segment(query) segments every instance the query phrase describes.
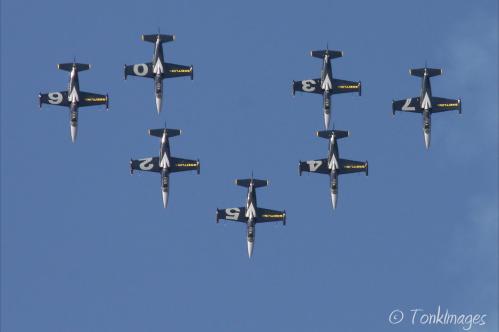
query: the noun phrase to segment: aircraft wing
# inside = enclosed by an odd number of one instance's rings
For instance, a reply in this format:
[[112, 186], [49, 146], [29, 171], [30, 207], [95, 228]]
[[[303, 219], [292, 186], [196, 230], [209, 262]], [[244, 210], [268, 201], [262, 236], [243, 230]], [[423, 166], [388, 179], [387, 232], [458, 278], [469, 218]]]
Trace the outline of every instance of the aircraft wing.
[[260, 208], [256, 208], [257, 216], [256, 223], [263, 223], [268, 222], [281, 221], [285, 222], [286, 216], [286, 215], [285, 211], [280, 211], [268, 209]]
[[421, 113], [422, 111], [421, 107], [420, 106], [420, 98], [418, 97], [412, 97], [414, 98], [409, 98], [401, 100], [393, 101], [392, 104], [392, 111], [394, 115], [396, 111], [400, 111], [416, 113]]
[[314, 93], [321, 94], [325, 91], [321, 88], [321, 81], [318, 77], [317, 79], [310, 79], [299, 81], [293, 81], [292, 90], [293, 96], [295, 93], [295, 91], [299, 91], [309, 93]]
[[46, 104], [60, 106], [70, 106], [70, 103], [68, 97], [68, 92], [66, 91], [61, 91], [59, 92], [51, 92], [44, 94], [40, 93], [38, 97], [39, 97], [39, 102], [40, 108], [44, 102], [45, 105]]
[[78, 104], [81, 107], [89, 106], [102, 105], [106, 105], [106, 109], [108, 106], [109, 99], [107, 95], [103, 95], [92, 93], [80, 91], [80, 100]]
[[361, 83], [359, 82], [347, 81], [348, 80], [333, 79], [332, 82], [332, 93], [335, 94], [354, 92], [358, 92], [360, 96], [361, 92]]
[[364, 172], [368, 175], [368, 162], [357, 161], [345, 159], [340, 158], [339, 163], [339, 174], [345, 174], [359, 172]]
[[141, 171], [158, 172], [162, 171], [159, 165], [159, 157], [148, 157], [150, 158], [145, 158], [133, 160], [133, 158], [130, 162], [130, 170], [132, 174], [135, 170]]
[[193, 67], [191, 66], [187, 66], [169, 63], [165, 63], [166, 70], [163, 74], [164, 79], [165, 78], [171, 78], [175, 77], [190, 76], [192, 80], [193, 78]]
[[172, 157], [171, 160], [170, 168], [170, 172], [180, 172], [185, 171], [196, 170], [199, 175], [200, 169], [200, 162], [197, 160], [193, 160], [178, 158]]
[[218, 223], [220, 219], [223, 219], [229, 221], [247, 222], [247, 219], [245, 215], [246, 213], [246, 208], [244, 207], [234, 207], [236, 208], [217, 209], [216, 217], [217, 223]]
[[152, 63], [147, 63], [138, 64], [130, 65], [125, 65], [124, 68], [124, 75], [125, 79], [126, 79], [128, 75], [143, 77], [153, 78], [154, 76], [153, 67]]
[[432, 109], [432, 113], [442, 112], [446, 111], [457, 110], [461, 113], [461, 101], [462, 100], [458, 99], [457, 100], [444, 98], [436, 97], [432, 97], [431, 99]]
[[309, 172], [316, 173], [329, 174], [330, 172], [327, 159], [321, 159], [317, 160], [301, 161], [299, 163], [299, 168], [300, 176], [302, 172]]

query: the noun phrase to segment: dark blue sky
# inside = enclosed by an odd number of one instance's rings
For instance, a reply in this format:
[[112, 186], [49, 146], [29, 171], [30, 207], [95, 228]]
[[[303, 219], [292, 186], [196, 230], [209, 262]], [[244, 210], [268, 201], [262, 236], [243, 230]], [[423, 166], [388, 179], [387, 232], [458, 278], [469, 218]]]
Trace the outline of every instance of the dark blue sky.
[[[462, 331], [461, 326], [422, 326], [405, 321], [394, 327], [387, 320], [393, 309], [435, 311], [439, 305], [456, 314], [487, 313], [485, 326], [474, 327], [472, 331], [497, 331], [498, 71], [497, 1], [256, 1], [146, 1], [136, 2], [4, 0], [1, 7], [1, 331], [53, 331]], [[333, 76], [363, 82], [363, 95], [348, 94], [332, 97], [334, 127], [352, 132], [350, 137], [339, 142], [343, 158], [369, 161], [369, 178], [359, 174], [341, 176], [338, 209], [332, 212], [326, 175], [298, 174], [298, 160], [325, 158], [328, 145], [314, 133], [323, 128], [321, 97], [301, 94], [291, 97], [291, 80], [319, 77], [321, 62], [309, 56], [309, 50], [325, 48], [327, 42], [330, 48], [344, 51], [344, 57], [333, 61]], [[257, 191], [260, 206], [288, 211], [288, 224], [257, 225], [254, 258], [247, 260], [244, 224], [215, 224], [215, 208], [243, 206], [245, 191], [233, 184], [233, 179], [250, 176], [252, 169], [257, 177], [270, 179], [270, 186]], [[56, 63], [69, 62], [74, 58], [93, 67], [79, 76], [82, 90], [110, 94], [110, 111], [80, 110], [78, 142], [71, 144], [67, 109], [52, 107], [37, 108], [37, 93], [66, 89], [68, 73], [56, 70]], [[173, 155], [202, 161], [202, 173], [173, 174], [169, 209], [162, 208], [159, 177], [155, 174], [129, 175], [129, 158], [157, 155], [160, 142], [147, 134], [147, 129], [161, 127], [166, 120], [168, 128], [181, 128], [184, 134], [171, 140]], [[122, 65], [151, 61], [153, 46], [140, 40], [140, 34], [157, 32], [159, 26], [163, 33], [176, 33], [176, 42], [165, 44], [166, 61], [195, 66], [195, 78], [166, 80], [163, 114], [156, 115], [152, 81], [133, 77], [123, 82]], [[463, 99], [463, 115], [452, 112], [434, 115], [430, 151], [424, 149], [421, 116], [410, 114], [391, 115], [391, 101], [419, 95], [420, 79], [409, 76], [408, 69], [424, 66], [425, 61], [445, 73], [431, 80], [434, 96]]]

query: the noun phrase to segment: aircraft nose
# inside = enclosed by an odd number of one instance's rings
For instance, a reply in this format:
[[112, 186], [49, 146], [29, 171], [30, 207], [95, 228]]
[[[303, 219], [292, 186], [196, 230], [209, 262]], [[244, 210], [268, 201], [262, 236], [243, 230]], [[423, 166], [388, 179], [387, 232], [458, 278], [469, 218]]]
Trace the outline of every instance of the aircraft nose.
[[156, 102], [157, 110], [158, 114], [160, 114], [162, 106], [162, 98], [157, 96], [156, 98]]
[[336, 209], [337, 201], [337, 194], [333, 193], [333, 191], [331, 191], [331, 197], [333, 209]]
[[327, 130], [329, 128], [330, 120], [330, 110], [324, 109], [324, 121], [325, 129]]
[[162, 195], [164, 208], [167, 208], [168, 202], [168, 191], [162, 191]]
[[424, 136], [424, 137], [426, 149], [429, 149], [430, 143], [430, 133], [426, 133], [425, 131]]
[[248, 256], [250, 259], [252, 256], [254, 243], [249, 241], [247, 242]]
[[75, 142], [77, 135], [77, 126], [72, 124], [71, 123], [70, 129], [71, 127], [71, 137], [72, 143], [76, 143]]

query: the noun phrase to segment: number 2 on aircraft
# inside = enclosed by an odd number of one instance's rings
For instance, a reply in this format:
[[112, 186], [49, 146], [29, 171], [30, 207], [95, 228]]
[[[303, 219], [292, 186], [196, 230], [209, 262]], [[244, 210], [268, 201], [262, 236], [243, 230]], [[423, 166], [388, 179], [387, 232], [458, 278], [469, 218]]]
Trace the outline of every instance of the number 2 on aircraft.
[[153, 167], [152, 158], [145, 158], [147, 159], [143, 159], [139, 165], [140, 169], [146, 171], [151, 170]]

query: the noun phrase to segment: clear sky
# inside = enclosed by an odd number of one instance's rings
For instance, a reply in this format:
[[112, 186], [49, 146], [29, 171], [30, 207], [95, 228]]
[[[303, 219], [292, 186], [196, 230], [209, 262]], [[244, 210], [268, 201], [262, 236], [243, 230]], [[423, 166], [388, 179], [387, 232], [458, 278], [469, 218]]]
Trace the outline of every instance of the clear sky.
[[[406, 320], [393, 327], [387, 319], [392, 310], [436, 312], [438, 305], [454, 314], [486, 313], [486, 325], [473, 327], [473, 331], [497, 331], [498, 107], [498, 1], [388, 1], [123, 1], [58, 1], [4, 0], [1, 6], [1, 330], [7, 332], [42, 331], [288, 331], [463, 331], [462, 326], [422, 326]], [[326, 157], [327, 142], [314, 136], [323, 126], [320, 96], [300, 94], [291, 97], [291, 80], [319, 77], [321, 61], [309, 56], [310, 50], [325, 48], [327, 42], [330, 48], [344, 51], [344, 57], [333, 61], [333, 75], [342, 79], [363, 81], [363, 93], [332, 96], [334, 127], [351, 131], [351, 137], [340, 141], [340, 153], [343, 158], [369, 161], [369, 176], [354, 174], [340, 177], [338, 208], [332, 211], [326, 175], [298, 174], [298, 161]], [[258, 189], [258, 204], [269, 209], [287, 209], [288, 224], [257, 225], [254, 256], [247, 258], [244, 224], [215, 224], [215, 208], [243, 206], [246, 192], [233, 184], [234, 179], [248, 177], [253, 169], [256, 177], [270, 179], [270, 187]], [[110, 94], [110, 110], [81, 109], [77, 143], [71, 143], [67, 109], [37, 105], [37, 93], [66, 89], [68, 75], [55, 67], [74, 58], [93, 67], [79, 76], [83, 91]], [[202, 171], [172, 175], [169, 208], [163, 209], [158, 174], [129, 175], [129, 159], [157, 155], [160, 141], [147, 135], [148, 128], [160, 128], [166, 122], [169, 128], [181, 128], [184, 134], [171, 140], [173, 156], [201, 160]], [[153, 46], [140, 40], [141, 34], [156, 33], [159, 27], [162, 33], [176, 33], [176, 42], [165, 44], [166, 61], [194, 66], [194, 81], [184, 78], [165, 80], [165, 100], [161, 116], [156, 114], [152, 80], [131, 77], [123, 81], [123, 65], [151, 61]], [[434, 115], [430, 151], [424, 149], [421, 115], [391, 113], [391, 100], [418, 96], [421, 82], [407, 70], [424, 66], [426, 60], [429, 66], [443, 69], [443, 75], [431, 79], [434, 96], [463, 99], [463, 115], [452, 112]]]

